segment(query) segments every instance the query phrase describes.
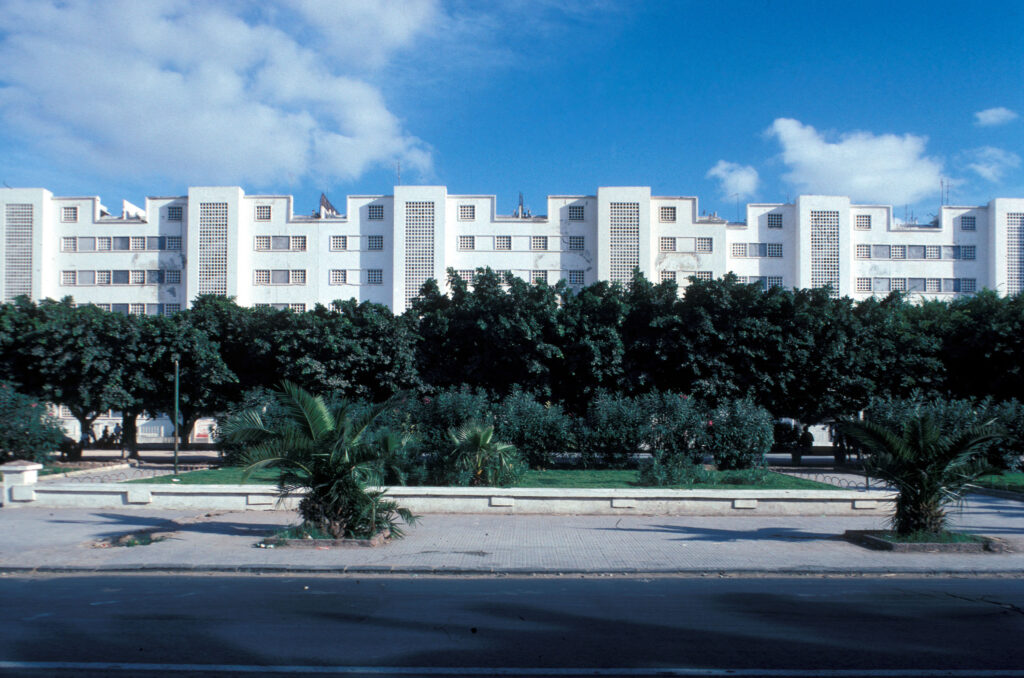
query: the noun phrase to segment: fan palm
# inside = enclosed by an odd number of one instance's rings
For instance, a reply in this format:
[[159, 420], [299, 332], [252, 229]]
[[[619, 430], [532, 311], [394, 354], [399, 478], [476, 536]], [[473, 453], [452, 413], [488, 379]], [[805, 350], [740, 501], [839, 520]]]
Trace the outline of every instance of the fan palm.
[[374, 430], [374, 424], [386, 406], [376, 406], [368, 411], [357, 412], [353, 405], [344, 402], [329, 408], [323, 399], [290, 382], [283, 382], [274, 396], [285, 413], [283, 420], [271, 426], [265, 425], [259, 408], [247, 410], [229, 419], [222, 428], [223, 438], [245, 446], [242, 458], [246, 476], [261, 468], [279, 469], [278, 488], [282, 499], [302, 489], [307, 490], [298, 506], [304, 522], [338, 538], [369, 538], [385, 530], [395, 537], [403, 536], [398, 519], [409, 525], [415, 524], [416, 516], [385, 497], [385, 491], [371, 487], [389, 480], [404, 481], [402, 464], [409, 441], [384, 430]]
[[946, 506], [960, 499], [966, 486], [986, 470], [986, 466], [978, 460], [987, 443], [1005, 437], [990, 423], [953, 434], [944, 434], [940, 425], [929, 414], [921, 414], [906, 421], [900, 434], [868, 421], [843, 422], [841, 428], [868, 456], [864, 459], [868, 472], [895, 487], [898, 492], [892, 523], [897, 534], [903, 535], [915, 532], [940, 533], [946, 526]]
[[459, 428], [448, 430], [450, 441], [455, 446], [449, 461], [450, 468], [457, 478], [472, 485], [512, 485], [524, 472], [524, 464], [514, 445], [494, 440], [494, 426], [472, 421]]

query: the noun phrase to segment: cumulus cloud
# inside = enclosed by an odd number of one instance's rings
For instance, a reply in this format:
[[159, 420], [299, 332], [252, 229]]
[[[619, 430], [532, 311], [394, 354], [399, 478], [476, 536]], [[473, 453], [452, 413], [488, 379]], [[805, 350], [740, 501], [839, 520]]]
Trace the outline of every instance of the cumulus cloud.
[[942, 175], [942, 161], [925, 156], [926, 137], [911, 135], [875, 134], [859, 131], [846, 133], [831, 141], [811, 126], [792, 119], [778, 118], [767, 131], [767, 135], [776, 139], [782, 148], [781, 159], [789, 170], [782, 178], [803, 193], [848, 195], [856, 201], [892, 204], [911, 204], [938, 192]]
[[980, 126], [995, 126], [1005, 124], [1012, 121], [1018, 117], [1017, 113], [1004, 107], [995, 107], [979, 111], [975, 113], [975, 125]]
[[706, 177], [717, 179], [724, 196], [737, 196], [741, 198], [748, 198], [753, 196], [757, 189], [759, 181], [758, 171], [754, 167], [721, 160], [707, 172]]
[[995, 183], [1000, 182], [1007, 171], [1019, 167], [1022, 159], [1016, 154], [1002, 149], [988, 146], [966, 151], [963, 156], [966, 166], [985, 180]]
[[122, 176], [129, 173], [191, 183], [232, 183], [266, 185], [296, 182], [304, 177], [350, 180], [372, 167], [398, 162], [415, 173], [430, 173], [431, 148], [410, 133], [390, 110], [381, 89], [367, 76], [430, 27], [439, 10], [433, 0], [329, 1], [304, 0], [251, 6], [244, 3], [209, 3], [198, 0], [113, 0], [97, 3], [83, 1], [0, 0], [0, 116], [12, 137], [35, 145], [34, 151], [60, 162]]

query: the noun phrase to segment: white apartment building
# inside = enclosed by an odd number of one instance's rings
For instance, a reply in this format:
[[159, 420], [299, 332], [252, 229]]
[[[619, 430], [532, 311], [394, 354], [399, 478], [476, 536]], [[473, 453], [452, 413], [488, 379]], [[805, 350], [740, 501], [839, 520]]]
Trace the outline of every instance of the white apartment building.
[[144, 209], [125, 202], [120, 216], [112, 216], [96, 197], [56, 197], [44, 189], [0, 189], [0, 273], [5, 301], [24, 293], [34, 299], [65, 297], [125, 313], [167, 314], [180, 310], [200, 293], [233, 296], [239, 304], [304, 310], [340, 299], [377, 302], [401, 314], [429, 277], [444, 282], [449, 266], [469, 279], [476, 268], [486, 267], [550, 285], [563, 278], [574, 288], [605, 280], [628, 282], [635, 266], [654, 282], [672, 279], [684, 288], [690, 276], [712, 279], [731, 271], [747, 282], [803, 288], [831, 285], [838, 295], [861, 299], [898, 290], [938, 299], [990, 288], [1007, 295], [1024, 291], [1024, 199], [998, 198], [983, 206], [942, 206], [934, 224], [908, 224], [895, 219], [891, 206], [851, 204], [847, 197], [805, 195], [788, 204], [749, 204], [745, 223], [700, 215], [697, 198], [651, 196], [649, 187], [602, 187], [593, 195], [549, 195], [546, 216], [498, 215], [495, 196], [449, 194], [443, 186], [396, 186], [392, 195], [348, 196], [343, 215], [324, 202], [315, 216], [295, 215], [291, 195], [246, 195], [240, 187], [192, 187], [185, 196], [147, 198]]

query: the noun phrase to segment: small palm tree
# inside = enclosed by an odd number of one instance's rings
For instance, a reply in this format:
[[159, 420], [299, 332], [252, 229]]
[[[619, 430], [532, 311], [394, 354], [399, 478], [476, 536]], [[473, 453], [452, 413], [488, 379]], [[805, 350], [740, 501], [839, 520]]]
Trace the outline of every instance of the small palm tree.
[[298, 507], [304, 523], [338, 538], [368, 538], [387, 530], [394, 537], [404, 536], [397, 520], [413, 525], [417, 518], [411, 512], [384, 498], [384, 491], [370, 488], [388, 481], [404, 482], [403, 458], [407, 458], [408, 440], [384, 430], [374, 431], [372, 426], [386, 407], [381, 405], [359, 414], [348, 402], [328, 407], [323, 399], [290, 382], [283, 382], [274, 396], [285, 413], [284, 421], [271, 427], [264, 424], [259, 407], [245, 411], [229, 419], [222, 428], [222, 437], [246, 447], [242, 457], [246, 476], [261, 468], [279, 468], [278, 488], [282, 499], [301, 489], [307, 490]]
[[525, 470], [523, 462], [514, 445], [494, 440], [494, 426], [471, 421], [456, 430], [452, 429], [448, 431], [450, 440], [455, 446], [449, 461], [449, 466], [457, 478], [471, 485], [501, 486], [514, 484]]
[[898, 492], [892, 524], [897, 534], [903, 535], [915, 532], [940, 533], [946, 526], [946, 506], [960, 499], [966, 486], [987, 470], [979, 458], [988, 442], [1005, 437], [990, 423], [948, 436], [930, 415], [924, 414], [906, 421], [900, 434], [868, 421], [842, 422], [841, 431], [852, 438], [867, 455], [865, 462], [868, 472], [895, 487]]

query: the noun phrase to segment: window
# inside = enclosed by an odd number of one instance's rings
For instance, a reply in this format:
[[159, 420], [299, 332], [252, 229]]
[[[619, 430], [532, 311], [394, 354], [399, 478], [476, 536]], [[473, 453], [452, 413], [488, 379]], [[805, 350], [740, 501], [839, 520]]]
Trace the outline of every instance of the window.
[[906, 246], [900, 245], [894, 245], [890, 247], [890, 255], [891, 259], [906, 259]]
[[856, 215], [855, 220], [855, 228], [858, 230], [870, 230], [872, 226], [871, 222], [872, 220], [871, 215]]
[[892, 278], [890, 282], [892, 291], [905, 292], [908, 290], [907, 284], [907, 278]]
[[924, 292], [926, 284], [924, 278], [907, 278], [907, 292]]
[[925, 259], [925, 247], [921, 245], [907, 245], [907, 259]]
[[943, 246], [941, 259], [960, 259], [960, 248], [957, 246]]
[[111, 311], [111, 304], [107, 303], [96, 303], [98, 304], [94, 304], [99, 308], [104, 311], [109, 312]]
[[61, 276], [61, 286], [73, 286], [77, 284], [77, 278], [76, 271], [70, 270], [72, 271], [62, 271]]
[[289, 303], [288, 306], [289, 310], [296, 312], [305, 312], [306, 308], [306, 303]]
[[713, 239], [709, 237], [698, 237], [696, 240], [696, 251], [700, 253], [711, 253], [713, 250]]
[[536, 284], [544, 283], [546, 285], [548, 277], [548, 272], [545, 270], [532, 270], [531, 273], [531, 283]]
[[871, 259], [890, 259], [890, 245], [873, 245]]
[[872, 278], [857, 278], [856, 283], [856, 292], [872, 292]]
[[383, 273], [382, 269], [367, 269], [367, 283], [373, 285], [377, 285], [382, 284], [383, 278]]
[[113, 270], [111, 273], [111, 284], [116, 285], [128, 285], [131, 281], [131, 272], [128, 270]]
[[766, 257], [768, 252], [767, 243], [748, 243], [748, 257]]
[[162, 237], [146, 237], [146, 250], [162, 250], [166, 249], [166, 239]]
[[458, 270], [457, 273], [460, 278], [468, 284], [472, 285], [475, 281], [475, 271], [471, 269], [464, 269], [462, 270]]
[[130, 273], [130, 284], [135, 285], [142, 285], [146, 284], [146, 280], [147, 278], [145, 270], [131, 270]]
[[873, 278], [872, 283], [873, 292], [880, 293], [889, 293], [891, 289], [890, 284], [890, 279], [886, 277], [876, 277], [878, 278]]
[[585, 217], [584, 209], [584, 205], [570, 205], [567, 210], [568, 216], [568, 220], [573, 221], [583, 221]]
[[63, 237], [61, 240], [61, 251], [66, 252], [77, 252], [77, 239], [74, 237]]
[[580, 270], [569, 270], [567, 276], [567, 280], [569, 285], [574, 286], [582, 286], [584, 283], [584, 271]]
[[941, 292], [941, 279], [926, 279], [925, 284], [925, 292], [936, 293]]
[[384, 220], [384, 206], [381, 204], [372, 204], [367, 206], [367, 216], [368, 220]]
[[97, 251], [112, 251], [112, 239], [109, 237], [97, 237], [96, 241], [97, 245]]
[[347, 249], [347, 236], [341, 235], [332, 235], [330, 238], [330, 250], [335, 251], [342, 251]]
[[568, 236], [568, 249], [574, 251], [579, 251], [584, 250], [584, 236]]
[[164, 282], [168, 284], [181, 284], [181, 270], [166, 270], [165, 273]]
[[255, 250], [260, 251], [265, 251], [271, 249], [271, 240], [270, 236], [255, 236]]
[[732, 252], [732, 256], [736, 258], [745, 258], [747, 255], [747, 243], [733, 243], [731, 248]]
[[347, 270], [341, 269], [332, 269], [329, 273], [329, 285], [342, 285], [347, 284]]
[[871, 246], [866, 244], [857, 244], [856, 247], [856, 258], [861, 259], [871, 259]]
[[179, 222], [183, 220], [183, 210], [182, 206], [168, 206], [167, 211], [167, 217], [168, 221], [174, 221]]
[[767, 284], [769, 288], [774, 287], [782, 287], [783, 285], [782, 276], [768, 276], [767, 280]]
[[966, 231], [976, 231], [976, 217], [969, 215], [965, 215], [960, 217], [960, 222], [961, 230]]
[[459, 205], [459, 221], [475, 221], [475, 205], [469, 204]]
[[159, 270], [146, 270], [146, 284], [159, 284], [163, 282], [164, 278], [163, 271]]
[[269, 285], [271, 281], [270, 276], [270, 270], [254, 270], [254, 285]]
[[270, 270], [270, 280], [272, 285], [287, 285], [290, 281], [290, 270]]
[[713, 280], [712, 271], [698, 271], [694, 276], [696, 280], [703, 281], [709, 281]]
[[79, 270], [77, 273], [77, 285], [81, 286], [86, 285], [94, 285], [96, 280], [96, 272], [92, 270]]
[[660, 240], [660, 251], [665, 252], [676, 252], [676, 238], [672, 237], [661, 237]]
[[538, 251], [546, 251], [548, 248], [548, 240], [546, 236], [532, 236], [531, 239], [531, 250]]
[[926, 246], [925, 251], [925, 259], [941, 259], [941, 247], [937, 246]]
[[108, 270], [102, 271], [97, 270], [96, 273], [96, 285], [110, 285], [112, 280], [111, 271]]
[[129, 313], [132, 315], [146, 315], [146, 305], [143, 303], [131, 303], [130, 306]]
[[78, 251], [96, 251], [96, 237], [79, 237], [77, 243]]
[[256, 251], [305, 251], [307, 246], [306, 236], [275, 236], [261, 235], [254, 238]]
[[145, 251], [147, 247], [147, 239], [144, 237], [130, 237], [130, 247], [131, 251]]
[[168, 236], [166, 239], [166, 250], [181, 250], [182, 246], [182, 241], [180, 236]]
[[372, 235], [368, 236], [367, 243], [367, 250], [384, 250], [383, 235]]
[[78, 222], [78, 207], [72, 206], [66, 206], [62, 208], [62, 222]]
[[976, 279], [970, 278], [965, 278], [960, 280], [960, 293], [975, 293], [977, 288]]
[[495, 236], [495, 250], [511, 250], [511, 236]]
[[662, 206], [660, 209], [660, 221], [664, 223], [672, 223], [676, 222], [676, 207], [672, 206]]
[[676, 271], [664, 270], [660, 272], [660, 282], [676, 282], [677, 278]]
[[271, 205], [256, 205], [255, 210], [255, 219], [258, 221], [267, 221], [271, 220]]
[[130, 237], [111, 237], [112, 249], [115, 251], [126, 251], [130, 250]]
[[972, 245], [968, 246], [960, 246], [960, 258], [966, 260], [976, 260], [976, 246]]
[[767, 217], [767, 227], [771, 229], [779, 229], [783, 228], [783, 215], [780, 213], [770, 213], [766, 215]]
[[783, 256], [783, 243], [767, 243], [767, 256], [769, 257], [778, 258]]
[[459, 250], [475, 250], [475, 236], [459, 236], [458, 241], [458, 246]]
[[290, 278], [290, 284], [297, 285], [306, 285], [306, 269], [299, 269], [297, 270], [292, 270]]
[[175, 303], [173, 304], [169, 303], [164, 305], [164, 315], [170, 316], [180, 311], [180, 304]]
[[306, 236], [291, 236], [291, 251], [306, 251]]

